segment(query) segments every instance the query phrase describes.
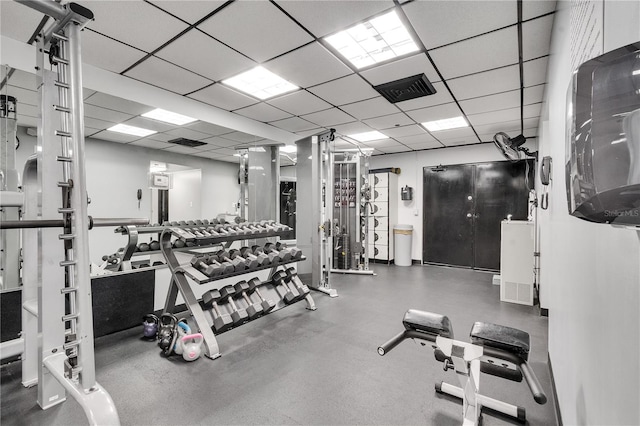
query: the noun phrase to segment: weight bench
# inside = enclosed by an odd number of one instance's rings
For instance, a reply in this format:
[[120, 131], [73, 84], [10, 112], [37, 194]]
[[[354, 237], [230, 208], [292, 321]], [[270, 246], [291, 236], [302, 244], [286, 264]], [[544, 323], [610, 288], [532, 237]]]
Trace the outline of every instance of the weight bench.
[[479, 425], [482, 407], [486, 407], [517, 419], [523, 423], [526, 419], [525, 408], [507, 403], [479, 394], [480, 372], [519, 382], [524, 378], [527, 383], [535, 401], [539, 404], [545, 404], [547, 399], [534, 373], [527, 363], [530, 345], [529, 334], [519, 329], [488, 323], [476, 322], [470, 332], [471, 343], [454, 340], [452, 325], [448, 317], [433, 313], [411, 309], [404, 314], [403, 323], [405, 330], [378, 348], [378, 353], [383, 356], [406, 339], [417, 339], [434, 343], [434, 355], [437, 360], [444, 363], [444, 370], [454, 369], [459, 379], [460, 387], [443, 382], [435, 384], [436, 391], [454, 396], [463, 400], [463, 425]]

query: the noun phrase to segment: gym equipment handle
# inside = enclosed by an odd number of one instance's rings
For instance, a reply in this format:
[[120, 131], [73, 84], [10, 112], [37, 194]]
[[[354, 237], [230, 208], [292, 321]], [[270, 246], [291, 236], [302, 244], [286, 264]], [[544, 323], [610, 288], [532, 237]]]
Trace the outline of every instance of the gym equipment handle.
[[[42, 220], [28, 220], [6, 221], [0, 222], [0, 229], [12, 229], [35, 228], [41, 228], [64, 227], [66, 223], [61, 219], [48, 220], [44, 219]], [[93, 218], [89, 217], [89, 230], [93, 227], [101, 227], [125, 225], [144, 225], [149, 223], [149, 220], [145, 218]]]
[[539, 404], [544, 404], [547, 402], [547, 398], [537, 378], [526, 362], [519, 364], [519, 367], [529, 387], [535, 401]]
[[394, 348], [402, 342], [406, 337], [406, 330], [405, 330], [389, 340], [378, 348], [378, 355], [383, 356]]

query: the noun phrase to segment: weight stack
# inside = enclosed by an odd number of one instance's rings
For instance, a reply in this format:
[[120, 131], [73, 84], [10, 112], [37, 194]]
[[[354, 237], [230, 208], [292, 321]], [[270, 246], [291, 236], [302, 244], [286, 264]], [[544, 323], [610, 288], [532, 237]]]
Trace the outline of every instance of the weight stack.
[[351, 252], [349, 234], [342, 234], [337, 237], [337, 241], [336, 248], [334, 251], [334, 265], [336, 269], [350, 269], [351, 265]]

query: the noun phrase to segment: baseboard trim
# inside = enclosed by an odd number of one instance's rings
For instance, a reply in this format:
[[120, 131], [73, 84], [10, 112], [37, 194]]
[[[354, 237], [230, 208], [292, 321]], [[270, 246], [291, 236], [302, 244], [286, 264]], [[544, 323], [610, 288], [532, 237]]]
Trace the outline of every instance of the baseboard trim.
[[556, 417], [556, 421], [558, 426], [563, 426], [561, 412], [559, 407], [559, 403], [556, 390], [555, 378], [554, 377], [552, 365], [549, 353], [547, 353], [548, 361], [547, 359], [549, 371], [551, 383], [551, 389], [553, 396], [554, 405], [554, 409]]

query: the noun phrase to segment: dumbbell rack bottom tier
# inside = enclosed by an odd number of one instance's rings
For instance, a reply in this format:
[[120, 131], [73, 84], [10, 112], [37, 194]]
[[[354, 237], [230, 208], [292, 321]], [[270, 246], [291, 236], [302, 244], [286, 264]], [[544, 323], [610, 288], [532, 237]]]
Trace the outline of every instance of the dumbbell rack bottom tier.
[[[191, 286], [191, 282], [202, 284], [224, 278], [249, 274], [259, 270], [270, 269], [269, 280], [279, 267], [305, 259], [292, 259], [291, 261], [254, 269], [240, 271], [218, 277], [208, 277], [192, 266], [189, 261], [190, 257], [184, 253], [176, 252], [171, 248], [171, 235], [179, 237], [187, 234], [181, 229], [171, 228], [164, 231], [161, 237], [161, 250], [165, 258], [167, 265], [171, 271], [172, 277], [167, 294], [163, 313], [176, 313], [175, 311], [178, 294], [182, 295], [186, 306], [197, 326], [191, 328], [198, 330], [203, 336], [203, 351], [206, 357], [215, 359], [221, 356], [218, 343], [212, 328], [212, 317], [210, 312], [205, 312], [196, 297]], [[308, 293], [304, 299], [307, 304], [307, 309], [316, 310], [315, 303]], [[280, 300], [277, 307], [272, 312], [287, 306]], [[266, 236], [264, 233], [259, 236]]]

